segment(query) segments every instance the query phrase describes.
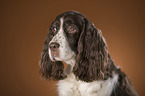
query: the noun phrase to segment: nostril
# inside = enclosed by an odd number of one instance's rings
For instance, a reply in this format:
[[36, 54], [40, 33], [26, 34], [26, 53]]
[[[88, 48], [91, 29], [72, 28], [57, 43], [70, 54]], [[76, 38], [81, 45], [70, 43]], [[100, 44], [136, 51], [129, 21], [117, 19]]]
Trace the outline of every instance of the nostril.
[[50, 43], [49, 47], [51, 51], [56, 51], [59, 47], [61, 45], [57, 44], [59, 43], [53, 42], [51, 43]]
[[53, 48], [58, 48], [55, 46], [53, 46]]
[[54, 46], [53, 44], [49, 47], [52, 49], [53, 48], [54, 49], [55, 48], [56, 49], [57, 48], [55, 44]]

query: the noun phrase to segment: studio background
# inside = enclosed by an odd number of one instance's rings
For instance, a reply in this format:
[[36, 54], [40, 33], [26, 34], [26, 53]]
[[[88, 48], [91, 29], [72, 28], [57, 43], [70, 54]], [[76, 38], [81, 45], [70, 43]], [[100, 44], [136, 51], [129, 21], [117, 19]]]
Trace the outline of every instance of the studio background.
[[43, 44], [47, 35], [49, 26], [56, 16], [66, 11], [73, 10], [79, 11], [87, 17], [90, 21], [94, 23], [96, 27], [102, 30], [103, 35], [107, 41], [108, 47], [109, 52], [116, 65], [120, 66], [122, 70], [126, 73], [140, 96], [145, 96], [144, 85], [145, 87], [145, 6], [145, 2], [142, 0], [70, 0], [45, 0], [47, 1], [39, 0], [1, 0], [0, 3], [0, 65], [0, 96], [57, 96], [57, 89], [56, 82], [52, 81], [47, 81], [41, 78], [39, 72], [39, 64]]

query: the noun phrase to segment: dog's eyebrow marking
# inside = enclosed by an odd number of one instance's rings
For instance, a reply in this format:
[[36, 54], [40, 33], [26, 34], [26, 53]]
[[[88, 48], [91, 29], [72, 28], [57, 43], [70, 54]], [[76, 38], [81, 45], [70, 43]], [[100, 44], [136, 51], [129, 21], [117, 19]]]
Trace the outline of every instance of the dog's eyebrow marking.
[[[60, 39], [64, 39], [63, 35], [64, 35], [63, 25], [64, 21], [63, 23], [63, 18], [64, 17], [60, 18], [60, 28], [58, 32], [58, 36], [59, 34], [58, 38]], [[62, 41], [60, 41], [61, 45], [62, 48], [63, 46]]]

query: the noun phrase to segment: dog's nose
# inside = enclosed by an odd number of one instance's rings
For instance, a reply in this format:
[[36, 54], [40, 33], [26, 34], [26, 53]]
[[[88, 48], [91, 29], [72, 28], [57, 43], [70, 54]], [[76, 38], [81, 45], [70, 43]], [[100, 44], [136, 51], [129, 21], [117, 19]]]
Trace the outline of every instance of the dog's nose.
[[51, 43], [50, 43], [49, 47], [51, 51], [56, 51], [59, 47], [61, 45], [57, 44], [59, 43], [53, 42]]

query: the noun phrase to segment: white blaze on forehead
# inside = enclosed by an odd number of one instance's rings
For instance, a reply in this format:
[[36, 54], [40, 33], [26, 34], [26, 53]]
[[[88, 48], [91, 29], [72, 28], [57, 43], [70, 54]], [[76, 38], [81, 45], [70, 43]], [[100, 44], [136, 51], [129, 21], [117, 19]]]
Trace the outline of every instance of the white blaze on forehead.
[[57, 33], [52, 39], [49, 44], [52, 42], [54, 42], [58, 43], [62, 42], [62, 40], [61, 42], [62, 36], [64, 40], [64, 35], [63, 31], [64, 33], [63, 28], [63, 18], [60, 18], [60, 24], [59, 29]]
[[60, 23], [60, 30], [58, 31], [63, 31], [63, 18], [61, 18], [60, 21], [61, 25]]

